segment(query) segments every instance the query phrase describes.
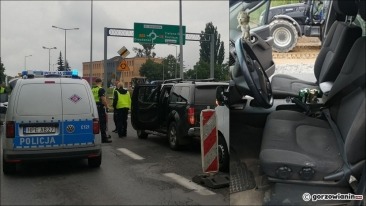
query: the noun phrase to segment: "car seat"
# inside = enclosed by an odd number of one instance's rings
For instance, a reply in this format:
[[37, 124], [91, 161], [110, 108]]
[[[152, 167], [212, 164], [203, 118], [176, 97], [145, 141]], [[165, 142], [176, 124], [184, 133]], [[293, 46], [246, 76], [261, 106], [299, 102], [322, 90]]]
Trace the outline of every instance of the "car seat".
[[[358, 8], [355, 1], [350, 1], [334, 0], [332, 5], [337, 14], [337, 20], [333, 23], [317, 57], [314, 66], [314, 73], [316, 80], [316, 82], [305, 81], [285, 74], [278, 74], [273, 76], [271, 82], [274, 98], [279, 98], [294, 97], [298, 95], [299, 90], [304, 88], [315, 89], [319, 89], [319, 84], [323, 82], [334, 81], [338, 75], [349, 51], [356, 40], [358, 38], [362, 35], [362, 30], [358, 26], [351, 24], [357, 14]], [[345, 16], [346, 21], [341, 21]]]

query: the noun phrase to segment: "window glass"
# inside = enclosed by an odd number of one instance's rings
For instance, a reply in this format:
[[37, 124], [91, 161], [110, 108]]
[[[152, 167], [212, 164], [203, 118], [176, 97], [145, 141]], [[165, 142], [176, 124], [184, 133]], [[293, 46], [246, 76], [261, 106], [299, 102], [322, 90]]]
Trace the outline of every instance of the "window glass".
[[85, 85], [79, 84], [62, 84], [61, 86], [62, 90], [63, 110], [64, 115], [86, 114], [90, 114], [92, 109], [90, 104], [90, 100], [88, 94], [88, 89], [90, 90], [90, 88], [88, 88], [87, 89]]
[[259, 7], [258, 8], [254, 7], [249, 13], [250, 17], [249, 25], [251, 29], [264, 25], [264, 21], [263, 16], [265, 12], [268, 2], [264, 4], [263, 4]]
[[198, 105], [214, 105], [216, 100], [216, 87], [212, 87], [212, 86], [210, 87], [196, 87], [195, 96], [195, 103]]
[[158, 100], [159, 88], [157, 87], [141, 87], [139, 90], [138, 99], [140, 102], [145, 103], [156, 103]]
[[187, 102], [189, 98], [189, 87], [175, 87], [171, 95], [171, 102], [182, 102], [187, 103]]
[[41, 84], [23, 84], [20, 89], [16, 109], [17, 114], [24, 116], [34, 116], [61, 115], [62, 113], [61, 89], [60, 84], [47, 84], [49, 85]]

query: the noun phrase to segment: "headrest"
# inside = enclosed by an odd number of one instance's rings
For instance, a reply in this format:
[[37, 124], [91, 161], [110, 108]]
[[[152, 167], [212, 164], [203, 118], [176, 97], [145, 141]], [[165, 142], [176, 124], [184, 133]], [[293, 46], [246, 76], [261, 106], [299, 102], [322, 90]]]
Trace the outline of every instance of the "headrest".
[[356, 16], [358, 12], [358, 7], [355, 1], [353, 0], [334, 0], [333, 3], [333, 7], [335, 10], [337, 14], [347, 16]]

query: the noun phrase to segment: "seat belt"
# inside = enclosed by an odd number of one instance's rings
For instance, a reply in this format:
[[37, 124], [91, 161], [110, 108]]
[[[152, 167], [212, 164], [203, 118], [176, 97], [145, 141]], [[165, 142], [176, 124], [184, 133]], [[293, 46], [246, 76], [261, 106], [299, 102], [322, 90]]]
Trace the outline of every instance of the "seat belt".
[[[358, 77], [354, 80], [344, 87], [340, 89], [324, 103], [324, 105], [321, 109], [329, 124], [336, 137], [340, 153], [344, 163], [343, 168], [343, 175], [349, 176], [351, 173], [351, 168], [348, 162], [344, 149], [344, 145], [345, 143], [339, 130], [337, 125], [336, 124], [333, 120], [330, 114], [329, 107], [335, 100], [339, 99], [347, 94], [351, 93], [351, 92], [359, 87], [360, 87], [358, 83], [359, 81], [364, 89], [365, 85], [365, 72]], [[337, 180], [339, 177], [339, 173], [338, 173], [324, 177], [325, 180]]]
[[[345, 144], [341, 134], [337, 126], [331, 117], [330, 113], [328, 108], [323, 108], [322, 111], [327, 120], [331, 127], [331, 128], [335, 135], [337, 140], [339, 151], [344, 163], [343, 168], [343, 175], [347, 175], [347, 176], [351, 174], [351, 168], [348, 162], [344, 149], [344, 144]], [[323, 178], [326, 180], [335, 180], [339, 177], [337, 173], [334, 175], [330, 175]]]
[[358, 206], [365, 205], [366, 199], [365, 201], [366, 195], [366, 164], [365, 162], [364, 167], [359, 183], [357, 187], [357, 189], [355, 193], [357, 195], [363, 195], [364, 200], [355, 202], [357, 203], [356, 205]]

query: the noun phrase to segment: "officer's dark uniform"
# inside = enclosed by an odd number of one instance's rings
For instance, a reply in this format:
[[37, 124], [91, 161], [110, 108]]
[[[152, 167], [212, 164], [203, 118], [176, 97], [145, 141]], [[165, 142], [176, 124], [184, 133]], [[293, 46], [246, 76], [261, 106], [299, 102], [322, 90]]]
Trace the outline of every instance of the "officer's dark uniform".
[[96, 86], [95, 85], [92, 89], [93, 95], [96, 102], [98, 112], [100, 128], [102, 140], [103, 143], [107, 142], [111, 142], [108, 138], [106, 132], [106, 113], [106, 109], [103, 104], [100, 97], [105, 96], [105, 91], [102, 87]]
[[129, 92], [121, 87], [122, 88], [117, 88], [114, 92], [113, 106], [116, 110], [117, 119], [117, 132], [120, 138], [121, 137], [125, 137], [127, 134], [127, 124], [128, 112], [131, 106], [131, 98]]

